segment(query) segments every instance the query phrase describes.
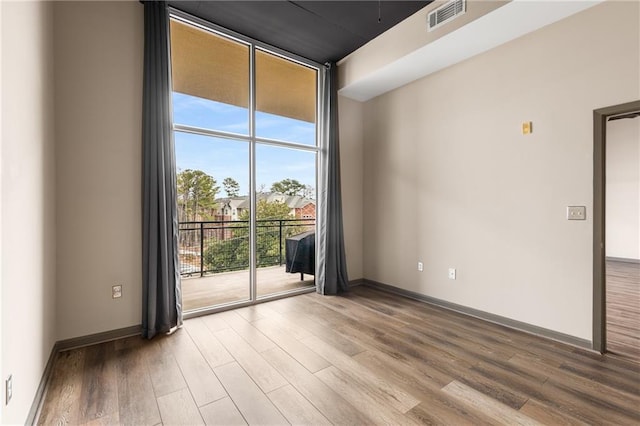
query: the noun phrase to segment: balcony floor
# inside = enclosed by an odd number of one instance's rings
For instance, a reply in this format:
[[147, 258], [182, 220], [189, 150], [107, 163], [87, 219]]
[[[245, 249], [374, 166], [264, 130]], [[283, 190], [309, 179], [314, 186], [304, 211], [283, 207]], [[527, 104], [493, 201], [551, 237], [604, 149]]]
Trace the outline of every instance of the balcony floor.
[[[232, 302], [245, 301], [249, 299], [249, 270], [230, 272], [207, 275], [203, 277], [182, 278], [182, 289], [183, 311], [189, 311]], [[313, 275], [304, 275], [304, 281], [300, 281], [300, 273], [289, 274], [285, 272], [285, 265], [260, 268], [257, 269], [257, 289], [258, 297], [295, 289], [313, 287], [315, 284]]]

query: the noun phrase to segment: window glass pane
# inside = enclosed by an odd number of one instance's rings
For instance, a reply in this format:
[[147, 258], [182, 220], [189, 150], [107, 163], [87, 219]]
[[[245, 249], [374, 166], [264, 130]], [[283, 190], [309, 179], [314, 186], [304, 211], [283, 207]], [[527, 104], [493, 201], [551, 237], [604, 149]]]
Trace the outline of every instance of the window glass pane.
[[262, 144], [256, 144], [256, 180], [258, 193], [279, 192], [288, 195], [295, 195], [315, 199], [316, 177], [316, 152], [298, 150], [285, 147], [280, 147]]
[[193, 126], [202, 128], [241, 134], [248, 134], [249, 122], [248, 113], [248, 109], [237, 107], [233, 105], [221, 103], [176, 92], [173, 92], [173, 107], [174, 123]]
[[288, 148], [257, 144], [256, 149], [256, 177], [258, 182], [256, 224], [257, 296], [261, 297], [277, 293], [314, 286], [315, 260], [316, 176], [316, 153], [296, 150]]
[[316, 143], [315, 132], [316, 124], [317, 86], [317, 71], [313, 69], [260, 50], [256, 50], [256, 136], [312, 145]]
[[174, 123], [244, 134], [249, 133], [249, 46], [181, 22], [171, 20], [172, 80], [174, 94]]
[[184, 311], [189, 311], [216, 305], [247, 300], [250, 296], [249, 289], [249, 150], [249, 142], [222, 139], [179, 132], [175, 132], [177, 174], [177, 191], [179, 226], [179, 253]]
[[290, 142], [295, 142], [310, 145], [316, 145], [316, 130], [315, 123], [311, 123], [272, 114], [256, 111], [256, 131], [258, 137]]

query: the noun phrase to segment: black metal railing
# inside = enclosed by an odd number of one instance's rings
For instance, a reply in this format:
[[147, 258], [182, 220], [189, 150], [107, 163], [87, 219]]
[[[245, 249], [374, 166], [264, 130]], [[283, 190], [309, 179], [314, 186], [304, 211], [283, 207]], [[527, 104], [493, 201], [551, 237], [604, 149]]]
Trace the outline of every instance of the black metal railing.
[[[207, 274], [244, 270], [249, 268], [249, 221], [217, 221], [179, 222], [179, 244], [180, 272], [183, 277], [200, 276]], [[315, 219], [268, 219], [256, 221], [256, 258], [258, 267], [282, 265], [285, 261], [285, 241], [288, 237], [315, 229]]]

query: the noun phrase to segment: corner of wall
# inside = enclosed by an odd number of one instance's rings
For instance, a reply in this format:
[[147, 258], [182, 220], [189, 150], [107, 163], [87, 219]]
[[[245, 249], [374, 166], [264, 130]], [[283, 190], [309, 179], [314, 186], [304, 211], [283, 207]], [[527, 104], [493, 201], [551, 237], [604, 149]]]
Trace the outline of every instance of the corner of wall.
[[339, 96], [339, 121], [341, 161], [342, 195], [345, 244], [349, 277], [352, 282], [364, 278], [363, 265], [364, 236], [363, 219], [363, 150], [364, 146], [363, 131], [363, 103]]

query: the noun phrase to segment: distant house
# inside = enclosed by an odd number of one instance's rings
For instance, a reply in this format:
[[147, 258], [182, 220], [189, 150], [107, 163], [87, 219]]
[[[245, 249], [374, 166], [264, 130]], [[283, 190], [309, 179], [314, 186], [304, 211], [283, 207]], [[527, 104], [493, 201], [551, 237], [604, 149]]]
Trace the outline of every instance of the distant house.
[[[279, 193], [258, 193], [258, 201], [265, 200], [268, 202], [277, 202], [286, 204], [290, 209], [290, 215], [292, 219], [315, 219], [316, 215], [316, 209], [315, 200], [299, 196], [291, 196]], [[216, 199], [216, 210], [215, 214], [216, 220], [234, 221], [239, 219], [243, 212], [249, 211], [250, 205], [250, 201], [248, 196], [242, 196], [238, 197]]]
[[215, 220], [235, 221], [239, 219], [243, 211], [249, 209], [249, 196], [241, 196], [243, 197], [226, 198], [216, 199], [215, 202], [216, 203]]
[[[295, 201], [295, 205], [292, 207], [294, 211], [294, 217], [298, 219], [316, 219], [316, 209], [315, 200], [311, 200], [306, 198], [298, 197], [292, 197], [300, 199], [291, 201]], [[291, 207], [291, 204], [288, 205]]]

